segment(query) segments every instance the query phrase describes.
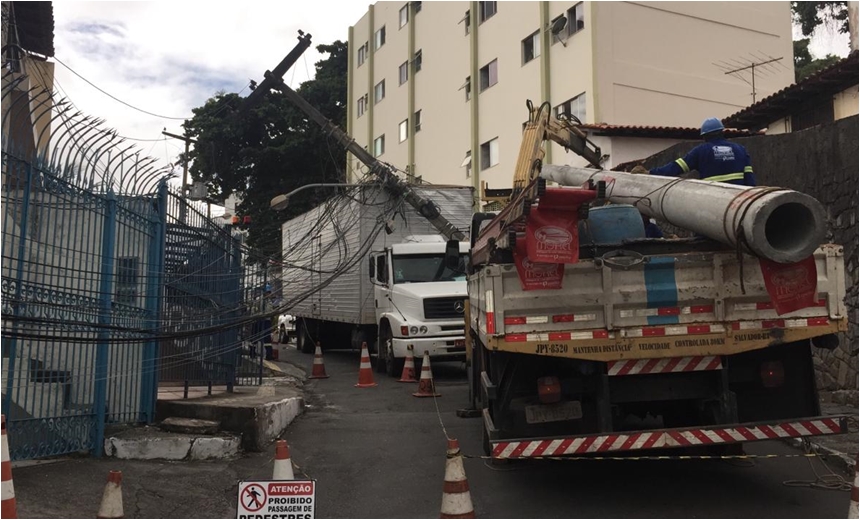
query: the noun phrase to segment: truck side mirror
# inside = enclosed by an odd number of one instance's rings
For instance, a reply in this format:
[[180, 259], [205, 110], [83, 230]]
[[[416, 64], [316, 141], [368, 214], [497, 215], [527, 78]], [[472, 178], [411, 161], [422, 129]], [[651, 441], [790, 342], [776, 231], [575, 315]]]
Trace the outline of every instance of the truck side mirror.
[[452, 271], [458, 271], [460, 268], [460, 250], [459, 252], [460, 244], [458, 240], [450, 240], [446, 242], [445, 257], [445, 266]]

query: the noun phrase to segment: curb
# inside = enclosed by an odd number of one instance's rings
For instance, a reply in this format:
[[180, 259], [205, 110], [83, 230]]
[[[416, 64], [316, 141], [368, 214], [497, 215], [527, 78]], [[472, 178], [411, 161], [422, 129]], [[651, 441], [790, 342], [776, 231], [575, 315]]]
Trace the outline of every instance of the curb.
[[[827, 463], [834, 463], [835, 466], [849, 476], [853, 475], [857, 465], [857, 461], [847, 454], [810, 441], [809, 444], [814, 452], [819, 453]], [[803, 440], [795, 438], [783, 439], [789, 445], [797, 449], [804, 450], [804, 445]]]

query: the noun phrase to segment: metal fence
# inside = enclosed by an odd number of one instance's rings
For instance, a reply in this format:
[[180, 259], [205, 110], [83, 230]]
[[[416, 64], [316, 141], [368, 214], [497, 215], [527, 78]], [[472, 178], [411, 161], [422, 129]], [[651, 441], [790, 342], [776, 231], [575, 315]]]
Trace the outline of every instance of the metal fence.
[[101, 453], [106, 429], [111, 423], [144, 423], [153, 421], [159, 384], [259, 384], [259, 378], [242, 379], [243, 362], [240, 332], [251, 308], [245, 299], [248, 277], [241, 250], [241, 238], [223, 225], [214, 224], [201, 210], [200, 204], [189, 203], [168, 189], [169, 170], [156, 168], [153, 159], [143, 158], [97, 120], [78, 114], [68, 102], [55, 100], [48, 92], [22, 89], [22, 76], [3, 75], [2, 222], [2, 410], [6, 415], [12, 461], [82, 451]]

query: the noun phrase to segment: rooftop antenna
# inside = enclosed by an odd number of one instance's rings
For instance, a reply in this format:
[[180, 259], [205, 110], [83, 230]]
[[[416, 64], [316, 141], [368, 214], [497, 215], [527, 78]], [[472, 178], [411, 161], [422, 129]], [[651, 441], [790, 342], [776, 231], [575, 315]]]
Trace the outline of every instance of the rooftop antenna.
[[[782, 63], [778, 63], [784, 58], [780, 57], [775, 58], [761, 53], [749, 53], [750, 58], [732, 59], [729, 61], [722, 61], [713, 64], [722, 70], [725, 75], [734, 75], [751, 86], [752, 90], [752, 103], [755, 104], [757, 99], [756, 82], [756, 74], [767, 76], [777, 71], [777, 66], [787, 69]], [[743, 74], [743, 72], [749, 70], [751, 75], [751, 81], [747, 81]]]

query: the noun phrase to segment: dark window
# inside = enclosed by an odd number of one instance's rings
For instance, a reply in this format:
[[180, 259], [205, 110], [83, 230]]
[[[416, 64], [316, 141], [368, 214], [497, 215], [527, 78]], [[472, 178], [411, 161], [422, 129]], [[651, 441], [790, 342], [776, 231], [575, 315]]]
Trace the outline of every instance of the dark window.
[[571, 119], [575, 121], [584, 122], [586, 121], [586, 95], [583, 93], [559, 105], [555, 109], [555, 114], [557, 118], [564, 118]]
[[469, 35], [470, 33], [471, 19], [469, 10], [467, 10], [464, 17], [464, 18], [460, 21], [464, 23], [465, 29], [465, 35]]
[[485, 170], [499, 163], [499, 155], [498, 138], [495, 138], [487, 142], [486, 142], [481, 145], [481, 162], [480, 166], [481, 170]]
[[421, 11], [422, 7], [422, 2], [420, 1], [413, 1], [412, 4], [414, 9], [414, 13], [416, 13], [416, 14]]
[[422, 66], [422, 50], [419, 49], [415, 54], [413, 61], [414, 72], [416, 73], [420, 71]]
[[522, 41], [522, 63], [525, 64], [540, 56], [540, 32], [536, 31]]
[[440, 281], [465, 281], [465, 261], [469, 258], [465, 253], [460, 256], [460, 266], [463, 270], [452, 271], [444, 265], [445, 254], [440, 254], [395, 255], [392, 259], [394, 279], [394, 284], [431, 282]]
[[375, 45], [374, 49], [377, 50], [385, 44], [386, 38], [386, 30], [385, 25], [375, 32]]
[[497, 60], [493, 60], [486, 66], [480, 69], [480, 91], [483, 91], [497, 83], [498, 81]]
[[402, 7], [399, 12], [399, 27], [401, 28], [408, 23], [409, 15], [409, 8], [408, 4]]
[[413, 122], [414, 120], [414, 133], [420, 132], [421, 128], [421, 110], [419, 110], [414, 113]]
[[830, 123], [834, 121], [834, 112], [832, 99], [828, 99], [803, 106], [801, 110], [791, 116], [791, 132], [798, 131], [822, 124]]
[[401, 85], [405, 83], [408, 79], [408, 62], [405, 62], [399, 66], [399, 84]]
[[497, 2], [493, 1], [479, 1], [479, 23], [482, 23], [496, 14], [497, 10]]
[[580, 2], [567, 11], [568, 19], [567, 29], [569, 37], [584, 28], [584, 3]]
[[368, 44], [366, 41], [363, 45], [358, 48], [358, 53], [357, 57], [358, 65], [356, 66], [360, 66], [366, 61], [368, 52]]

